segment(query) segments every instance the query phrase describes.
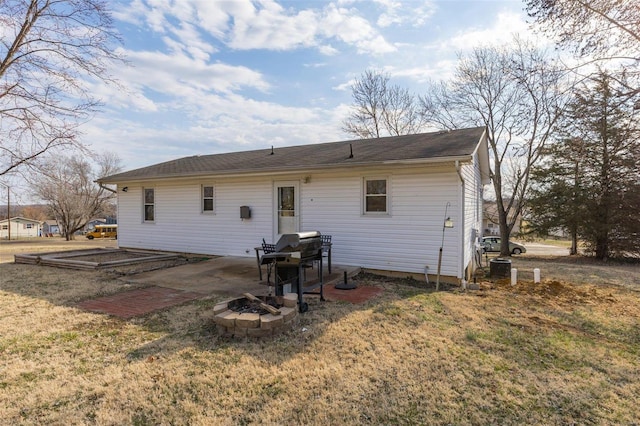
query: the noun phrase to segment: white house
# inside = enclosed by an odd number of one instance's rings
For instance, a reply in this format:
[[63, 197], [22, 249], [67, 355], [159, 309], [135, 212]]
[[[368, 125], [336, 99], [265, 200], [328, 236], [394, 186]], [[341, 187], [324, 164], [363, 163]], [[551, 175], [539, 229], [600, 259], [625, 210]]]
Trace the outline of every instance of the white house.
[[41, 236], [42, 230], [42, 222], [36, 220], [20, 217], [14, 217], [9, 220], [5, 219], [0, 222], [0, 239], [7, 239], [10, 237], [11, 240], [22, 238], [36, 237]]
[[54, 234], [59, 234], [60, 232], [60, 227], [56, 219], [49, 219], [44, 221], [43, 226], [43, 234], [46, 236], [50, 236]]
[[[430, 274], [436, 274], [440, 246], [444, 245], [441, 276], [461, 280], [470, 277], [475, 267], [477, 242], [481, 232], [483, 185], [489, 182], [489, 162], [485, 128], [470, 128], [453, 131], [307, 145], [220, 154], [187, 157], [102, 178], [99, 184], [117, 184], [119, 233], [118, 240], [120, 247], [221, 255], [254, 256], [254, 249], [263, 240], [274, 243], [282, 233], [315, 230], [332, 236], [333, 263], [377, 270], [397, 271], [424, 274], [426, 266]], [[453, 228], [443, 228], [447, 216], [453, 221]], [[241, 210], [250, 211], [250, 217], [241, 217]]]

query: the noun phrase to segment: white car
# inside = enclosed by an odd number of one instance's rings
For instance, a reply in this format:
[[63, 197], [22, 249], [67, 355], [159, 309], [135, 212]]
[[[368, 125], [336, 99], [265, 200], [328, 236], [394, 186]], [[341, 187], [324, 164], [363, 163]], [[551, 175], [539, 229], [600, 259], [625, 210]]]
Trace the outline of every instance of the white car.
[[[501, 237], [490, 236], [492, 237], [483, 237], [483, 241], [482, 244], [483, 248], [483, 252], [500, 252], [501, 241]], [[511, 254], [518, 255], [526, 252], [526, 248], [519, 244], [509, 241], [509, 249]]]

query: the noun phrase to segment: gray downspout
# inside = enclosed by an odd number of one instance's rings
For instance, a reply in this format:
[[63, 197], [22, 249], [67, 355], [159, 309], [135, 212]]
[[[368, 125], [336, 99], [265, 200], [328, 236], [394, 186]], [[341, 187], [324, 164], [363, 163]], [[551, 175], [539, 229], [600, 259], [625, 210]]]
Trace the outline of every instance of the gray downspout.
[[101, 183], [97, 181], [95, 182], [98, 183], [99, 187], [106, 190], [111, 192], [117, 194], [117, 190], [115, 190], [111, 188], [105, 186]]
[[466, 289], [466, 278], [464, 274], [464, 265], [466, 248], [465, 247], [465, 190], [465, 181], [461, 173], [461, 169], [459, 160], [455, 160], [455, 165], [456, 171], [461, 182], [461, 211], [460, 226], [461, 232], [460, 234], [462, 254], [459, 265], [459, 275], [461, 278], [461, 285], [462, 289]]

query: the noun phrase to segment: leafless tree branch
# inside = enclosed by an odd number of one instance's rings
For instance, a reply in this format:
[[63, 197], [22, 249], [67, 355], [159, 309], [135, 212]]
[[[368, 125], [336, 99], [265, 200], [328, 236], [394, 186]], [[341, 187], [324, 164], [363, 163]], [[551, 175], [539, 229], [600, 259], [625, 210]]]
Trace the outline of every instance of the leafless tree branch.
[[116, 48], [121, 40], [114, 30], [106, 0], [77, 0], [73, 1], [51, 0], [0, 0], [0, 24], [4, 28], [0, 41], [0, 149], [4, 154], [0, 160], [0, 175], [15, 171], [48, 152], [81, 147], [79, 139], [79, 126], [90, 117], [100, 106], [100, 101], [94, 97], [88, 89], [87, 82], [92, 79], [110, 83], [116, 82], [107, 72], [109, 65], [123, 59]]

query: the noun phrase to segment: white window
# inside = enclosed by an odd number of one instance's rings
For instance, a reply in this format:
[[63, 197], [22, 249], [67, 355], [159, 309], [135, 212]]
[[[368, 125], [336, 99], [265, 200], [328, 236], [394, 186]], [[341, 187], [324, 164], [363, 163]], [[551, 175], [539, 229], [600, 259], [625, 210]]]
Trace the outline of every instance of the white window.
[[388, 178], [365, 178], [363, 186], [363, 198], [364, 214], [388, 214], [389, 210], [389, 197]]
[[155, 221], [155, 192], [154, 188], [143, 188], [144, 206], [144, 222], [151, 222]]
[[30, 224], [25, 224], [25, 229], [31, 229], [33, 228], [33, 224], [28, 223]]
[[210, 185], [203, 185], [201, 195], [202, 199], [201, 208], [203, 213], [214, 213], [214, 199], [215, 193], [214, 186]]

